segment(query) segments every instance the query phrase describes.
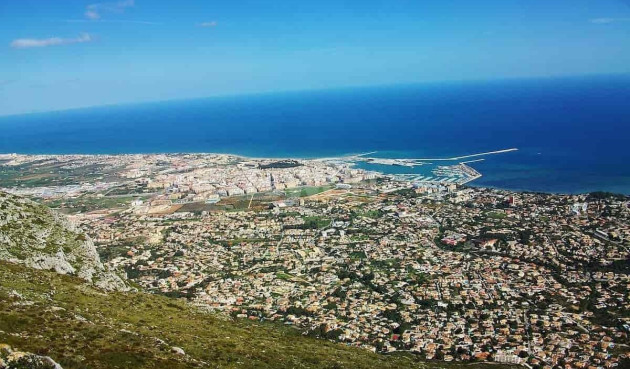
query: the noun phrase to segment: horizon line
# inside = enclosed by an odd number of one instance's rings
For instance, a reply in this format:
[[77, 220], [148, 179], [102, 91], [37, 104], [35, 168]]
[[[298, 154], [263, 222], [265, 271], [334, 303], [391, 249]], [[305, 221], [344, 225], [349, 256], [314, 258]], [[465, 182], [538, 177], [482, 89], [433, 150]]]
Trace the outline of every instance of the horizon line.
[[126, 102], [110, 103], [95, 105], [88, 105], [73, 107], [48, 110], [39, 110], [27, 112], [4, 114], [0, 113], [0, 119], [33, 115], [53, 113], [58, 113], [101, 108], [129, 106], [147, 104], [168, 103], [219, 98], [227, 98], [294, 93], [357, 89], [381, 88], [410, 86], [443, 84], [466, 83], [488, 83], [509, 81], [530, 80], [556, 80], [582, 78], [628, 77], [630, 77], [630, 72], [620, 72], [618, 73], [603, 73], [545, 76], [547, 75], [537, 76], [504, 77], [485, 79], [476, 78], [466, 79], [455, 79], [433, 80], [406, 82], [397, 82], [376, 84], [360, 85], [343, 85], [319, 88], [300, 88], [272, 91], [268, 90], [254, 91], [239, 93], [211, 94], [211, 95], [187, 97], [167, 99], [154, 99]]

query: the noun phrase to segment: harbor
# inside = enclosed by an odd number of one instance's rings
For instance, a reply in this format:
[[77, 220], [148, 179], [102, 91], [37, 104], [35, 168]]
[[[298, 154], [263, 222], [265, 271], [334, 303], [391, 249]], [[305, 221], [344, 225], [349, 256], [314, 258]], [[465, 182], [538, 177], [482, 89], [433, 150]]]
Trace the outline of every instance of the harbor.
[[[339, 160], [355, 164], [362, 169], [378, 171], [388, 175], [389, 177], [397, 180], [413, 182], [418, 185], [463, 185], [482, 177], [482, 174], [468, 164], [480, 162], [486, 160], [485, 156], [501, 154], [513, 152], [519, 150], [516, 148], [505, 149], [444, 158], [382, 158], [371, 156], [374, 152], [352, 155], [342, 158], [336, 158]], [[448, 166], [448, 162], [455, 162]], [[444, 163], [439, 165], [433, 162]]]
[[421, 185], [449, 185], [447, 184], [463, 185], [479, 178], [482, 176], [479, 172], [463, 163], [458, 163], [460, 164], [449, 166], [439, 166], [432, 170], [430, 175], [408, 174], [396, 174], [392, 175], [393, 179], [409, 181]]

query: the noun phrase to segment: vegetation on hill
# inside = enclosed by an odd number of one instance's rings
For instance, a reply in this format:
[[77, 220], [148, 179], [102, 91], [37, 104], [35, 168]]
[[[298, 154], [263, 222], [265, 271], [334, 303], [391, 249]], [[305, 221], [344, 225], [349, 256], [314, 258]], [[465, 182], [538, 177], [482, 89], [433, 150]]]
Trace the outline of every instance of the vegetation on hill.
[[427, 366], [408, 357], [388, 357], [330, 342], [304, 337], [292, 328], [240, 320], [233, 321], [201, 310], [182, 301], [145, 293], [121, 292], [106, 293], [87, 284], [80, 279], [47, 271], [36, 270], [5, 262], [0, 262], [0, 341], [29, 352], [51, 357], [65, 368], [186, 368], [205, 367], [228, 368], [417, 368]]
[[53, 270], [59, 273], [76, 275], [105, 289], [111, 290], [118, 289], [125, 289], [126, 285], [119, 277], [105, 268], [101, 262], [97, 251], [91, 239], [72, 224], [63, 216], [44, 206], [22, 197], [0, 192], [0, 259], [23, 264], [29, 267], [40, 269]]
[[6, 344], [0, 343], [0, 369], [60, 369], [60, 366], [49, 357], [41, 356], [26, 352], [14, 350], [12, 347]]
[[302, 166], [304, 165], [295, 160], [280, 160], [271, 163], [265, 164], [260, 164], [259, 167], [261, 169], [265, 169], [284, 168], [292, 168]]

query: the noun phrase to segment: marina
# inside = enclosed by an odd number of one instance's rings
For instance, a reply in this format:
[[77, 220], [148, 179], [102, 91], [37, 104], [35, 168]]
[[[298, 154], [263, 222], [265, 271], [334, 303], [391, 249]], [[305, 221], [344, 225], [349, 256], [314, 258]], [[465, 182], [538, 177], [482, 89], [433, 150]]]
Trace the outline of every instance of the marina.
[[[389, 165], [398, 166], [412, 167], [426, 165], [431, 165], [433, 161], [442, 162], [446, 162], [451, 161], [456, 162], [463, 159], [474, 158], [484, 156], [500, 154], [518, 151], [518, 148], [508, 148], [510, 149], [505, 149], [479, 153], [447, 158], [401, 158], [399, 159], [371, 157], [367, 156], [378, 152], [372, 152], [345, 157], [346, 160], [353, 161], [362, 161], [371, 164]], [[460, 162], [464, 164], [477, 162], [485, 160], [484, 158]]]
[[398, 180], [409, 181], [421, 185], [446, 185], [451, 184], [462, 185], [482, 177], [481, 173], [463, 163], [451, 166], [440, 166], [434, 169], [431, 176], [426, 176], [410, 173], [396, 174], [392, 174], [391, 177]]
[[[364, 168], [384, 166], [382, 171], [397, 180], [408, 181], [418, 185], [463, 185], [479, 178], [483, 175], [467, 164], [475, 163], [484, 161], [487, 159], [478, 157], [512, 152], [519, 150], [516, 148], [499, 150], [447, 158], [427, 158], [423, 159], [387, 158], [379, 158], [367, 156], [377, 152], [372, 152], [355, 155], [351, 155], [343, 158], [337, 158], [337, 160], [353, 163], [365, 164]], [[386, 166], [395, 167], [404, 167], [412, 169], [418, 167], [418, 173], [398, 173], [394, 170], [388, 171]], [[453, 161], [458, 163], [451, 165], [435, 165], [432, 161], [441, 162]], [[458, 162], [460, 160], [470, 158], [477, 158], [475, 159]]]

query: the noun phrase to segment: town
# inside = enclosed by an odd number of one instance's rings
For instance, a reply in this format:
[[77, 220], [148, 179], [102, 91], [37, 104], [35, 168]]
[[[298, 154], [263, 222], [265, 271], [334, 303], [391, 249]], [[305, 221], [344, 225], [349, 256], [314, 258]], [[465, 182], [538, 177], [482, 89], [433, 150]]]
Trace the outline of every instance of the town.
[[104, 262], [143, 290], [188, 300], [195, 305], [240, 319], [273, 321], [292, 326], [309, 335], [385, 353], [407, 351], [424, 359], [462, 362], [487, 361], [518, 364], [532, 368], [611, 368], [630, 355], [630, 197], [603, 193], [572, 195], [526, 193], [464, 186], [451, 182], [436, 183], [416, 182], [358, 169], [342, 158], [320, 160], [256, 159], [220, 154], [81, 155], [10, 155], [0, 155], [0, 190], [25, 195], [65, 213], [93, 239]]

